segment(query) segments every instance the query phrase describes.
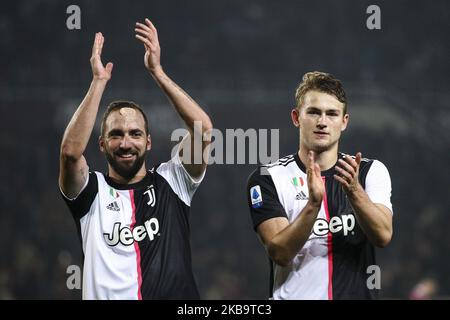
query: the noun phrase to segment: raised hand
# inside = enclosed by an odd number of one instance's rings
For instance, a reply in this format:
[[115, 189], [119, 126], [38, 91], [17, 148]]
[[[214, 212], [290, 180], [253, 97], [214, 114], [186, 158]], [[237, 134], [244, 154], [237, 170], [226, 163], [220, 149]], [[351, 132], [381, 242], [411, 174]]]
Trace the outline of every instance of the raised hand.
[[150, 20], [146, 18], [144, 24], [136, 22], [135, 32], [136, 32], [135, 37], [140, 40], [143, 44], [145, 49], [144, 62], [145, 66], [150, 72], [154, 72], [156, 69], [161, 67], [160, 60], [160, 55], [161, 51], [159, 43], [157, 31], [155, 27]]
[[101, 60], [101, 55], [104, 42], [104, 38], [101, 32], [95, 33], [95, 38], [92, 50], [92, 55], [90, 61], [94, 80], [106, 80], [110, 80], [113, 67], [113, 63], [109, 62], [105, 68]]
[[340, 182], [344, 190], [348, 194], [350, 194], [358, 189], [360, 186], [359, 179], [358, 181], [360, 163], [361, 163], [362, 154], [358, 152], [354, 160], [351, 156], [345, 156], [344, 161], [343, 159], [339, 159], [337, 164], [335, 168], [339, 174], [334, 176], [335, 179]]
[[325, 188], [324, 183], [321, 176], [321, 171], [319, 165], [315, 161], [315, 156], [313, 151], [309, 151], [308, 154], [307, 172], [307, 176], [309, 195], [309, 201], [313, 206], [320, 207], [323, 199], [323, 196], [325, 192]]

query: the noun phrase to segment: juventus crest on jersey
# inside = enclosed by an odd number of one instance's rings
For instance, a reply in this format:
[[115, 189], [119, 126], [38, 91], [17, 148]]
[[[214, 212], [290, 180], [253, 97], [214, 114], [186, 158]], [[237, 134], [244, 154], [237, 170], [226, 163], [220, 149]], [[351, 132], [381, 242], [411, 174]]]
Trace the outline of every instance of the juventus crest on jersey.
[[80, 194], [74, 200], [64, 197], [76, 222], [82, 244], [84, 256], [83, 283], [83, 299], [198, 299], [199, 295], [192, 272], [190, 243], [189, 210], [192, 197], [203, 178], [195, 180], [186, 172], [177, 154], [173, 159], [148, 171], [144, 179], [137, 183], [128, 185], [120, 185], [98, 172], [91, 172]]
[[[271, 285], [270, 294], [273, 299], [371, 299], [377, 296], [377, 289], [370, 290], [366, 283], [368, 266], [375, 264], [374, 248], [361, 229], [348, 199], [340, 184], [332, 177], [336, 172], [333, 166], [330, 170], [321, 172], [326, 191], [321, 207], [307, 242], [294, 258], [289, 266], [283, 267], [271, 262]], [[297, 154], [284, 157], [273, 164], [260, 167], [251, 174], [248, 183], [248, 203], [255, 230], [262, 222], [275, 217], [286, 217], [291, 224], [295, 220], [307, 203], [309, 194], [305, 167]], [[391, 184], [389, 174], [386, 168], [381, 162], [376, 160], [363, 159], [360, 165], [359, 180], [372, 202], [383, 204], [392, 211], [391, 198]], [[346, 156], [340, 153], [339, 158]]]

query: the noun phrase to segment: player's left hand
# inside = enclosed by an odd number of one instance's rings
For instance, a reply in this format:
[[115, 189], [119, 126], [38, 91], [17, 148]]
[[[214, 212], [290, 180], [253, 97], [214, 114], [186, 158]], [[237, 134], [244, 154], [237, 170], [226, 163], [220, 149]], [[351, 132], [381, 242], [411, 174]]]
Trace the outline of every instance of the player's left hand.
[[146, 51], [144, 57], [144, 62], [145, 66], [149, 71], [153, 73], [157, 69], [161, 67], [160, 60], [161, 49], [160, 48], [157, 31], [155, 27], [151, 21], [146, 18], [145, 20], [145, 24], [136, 22], [135, 30], [136, 34], [135, 37], [140, 40], [143, 44]]
[[362, 155], [360, 151], [356, 155], [355, 159], [348, 155], [343, 158], [345, 159], [339, 159], [337, 164], [335, 168], [338, 174], [333, 175], [335, 179], [340, 182], [344, 190], [347, 194], [351, 194], [359, 189], [360, 185], [358, 177], [359, 175], [359, 169], [361, 161]]

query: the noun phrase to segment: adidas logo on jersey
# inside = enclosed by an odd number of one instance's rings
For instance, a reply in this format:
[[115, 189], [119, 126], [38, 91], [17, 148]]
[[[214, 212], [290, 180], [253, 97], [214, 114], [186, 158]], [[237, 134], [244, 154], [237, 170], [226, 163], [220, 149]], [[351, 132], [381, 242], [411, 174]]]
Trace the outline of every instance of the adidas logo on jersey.
[[352, 232], [355, 226], [355, 217], [352, 213], [347, 215], [337, 216], [332, 217], [329, 222], [327, 220], [319, 218], [315, 221], [312, 232], [317, 236], [326, 236], [329, 232], [333, 234], [342, 231], [344, 236], [347, 236], [349, 232]]
[[114, 201], [108, 205], [107, 206], [106, 208], [109, 210], [117, 212], [121, 210], [120, 209], [116, 201]]
[[308, 196], [306, 196], [306, 194], [302, 191], [300, 191], [296, 196], [296, 200], [308, 200]]
[[139, 242], [148, 236], [149, 240], [153, 241], [159, 232], [159, 221], [155, 218], [151, 218], [142, 225], [134, 227], [133, 230], [126, 226], [122, 227], [120, 222], [115, 223], [111, 234], [104, 233], [104, 237], [106, 242], [109, 246], [115, 246], [120, 243], [126, 246], [132, 245], [135, 241]]

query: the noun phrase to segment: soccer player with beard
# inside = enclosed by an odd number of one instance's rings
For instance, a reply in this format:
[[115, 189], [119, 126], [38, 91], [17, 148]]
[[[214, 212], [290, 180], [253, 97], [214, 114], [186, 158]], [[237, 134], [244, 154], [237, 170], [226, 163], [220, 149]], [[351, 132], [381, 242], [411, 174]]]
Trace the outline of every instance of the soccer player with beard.
[[[213, 127], [208, 114], [165, 74], [160, 63], [160, 48], [156, 27], [146, 18], [144, 23], [136, 23], [136, 38], [143, 43], [145, 50], [144, 63], [146, 68], [173, 105], [187, 126], [189, 133], [180, 144], [178, 151], [172, 159], [149, 170], [145, 166], [145, 157], [151, 146], [147, 117], [137, 103], [126, 101], [116, 101], [110, 104], [103, 117], [99, 142], [100, 150], [105, 154], [108, 164], [107, 175], [89, 169], [84, 153], [94, 126], [102, 94], [112, 74], [113, 64], [109, 63], [104, 66], [101, 60], [101, 55], [104, 39], [101, 33], [96, 33], [92, 51], [91, 64], [93, 79], [88, 92], [67, 127], [61, 144], [59, 184], [63, 196], [75, 220], [81, 241], [84, 255], [83, 278], [83, 299], [198, 299], [199, 295], [192, 272], [189, 227], [189, 211], [192, 197], [204, 176], [207, 164], [207, 141], [200, 142], [201, 148], [194, 148], [194, 136], [206, 136]], [[194, 151], [202, 153], [196, 157]]]

